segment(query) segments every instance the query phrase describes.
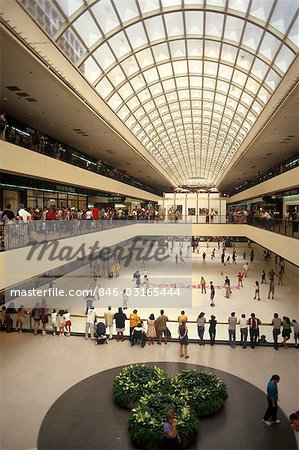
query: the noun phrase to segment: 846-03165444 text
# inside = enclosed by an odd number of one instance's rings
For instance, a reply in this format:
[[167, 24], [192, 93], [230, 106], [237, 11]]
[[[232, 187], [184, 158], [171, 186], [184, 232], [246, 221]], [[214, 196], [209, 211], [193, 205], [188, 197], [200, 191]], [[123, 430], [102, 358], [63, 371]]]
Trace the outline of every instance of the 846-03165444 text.
[[[125, 293], [129, 296], [137, 297], [148, 296], [152, 296], [156, 297], [161, 296], [180, 296], [181, 294], [179, 288], [163, 288], [153, 287], [149, 287], [131, 288], [127, 288]], [[97, 288], [93, 291], [93, 295], [98, 295], [99, 297], [110, 296], [117, 296], [122, 294], [124, 292], [120, 289], [116, 288]]]
[[[117, 297], [123, 294], [123, 290], [116, 288], [102, 288], [97, 286], [92, 289], [68, 289], [70, 290], [59, 289], [55, 287], [44, 289], [37, 289], [33, 288], [28, 290], [22, 289], [11, 289], [11, 295], [16, 297], [83, 297], [89, 296], [96, 297]], [[149, 296], [157, 297], [160, 296], [181, 296], [180, 289], [176, 288], [141, 287], [139, 288], [126, 288], [126, 295], [136, 297]]]

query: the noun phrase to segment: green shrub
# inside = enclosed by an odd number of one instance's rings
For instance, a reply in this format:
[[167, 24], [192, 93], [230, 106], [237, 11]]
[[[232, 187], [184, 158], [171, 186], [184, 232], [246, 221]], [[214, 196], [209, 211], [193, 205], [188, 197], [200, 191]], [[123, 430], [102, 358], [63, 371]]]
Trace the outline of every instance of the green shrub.
[[158, 367], [151, 367], [144, 365], [130, 365], [125, 368], [114, 378], [113, 385], [113, 397], [118, 406], [123, 407], [134, 407], [144, 394], [156, 394], [168, 391], [170, 387], [169, 380], [166, 373]]
[[223, 407], [228, 396], [227, 392], [227, 388], [223, 381], [211, 372], [199, 371], [195, 369], [193, 370], [184, 370], [171, 379], [170, 382], [173, 393], [180, 398], [184, 399], [191, 407], [197, 416], [198, 417], [203, 417], [214, 413]]
[[198, 420], [188, 404], [181, 398], [177, 398], [174, 394], [156, 394], [145, 395], [141, 398], [137, 406], [131, 411], [129, 421], [129, 429], [133, 443], [144, 448], [160, 448], [164, 440], [163, 426], [166, 419], [166, 414], [168, 410], [174, 410], [176, 427], [182, 441], [182, 445], [189, 443], [197, 432], [198, 426]]

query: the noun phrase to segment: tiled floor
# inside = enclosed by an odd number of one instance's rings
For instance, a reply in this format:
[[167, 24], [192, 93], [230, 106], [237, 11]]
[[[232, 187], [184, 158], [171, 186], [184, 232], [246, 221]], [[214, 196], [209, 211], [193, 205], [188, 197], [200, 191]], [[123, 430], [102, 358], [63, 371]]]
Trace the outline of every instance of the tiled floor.
[[[49, 408], [67, 389], [89, 376], [114, 367], [136, 362], [157, 361], [179, 361], [177, 344], [147, 346], [143, 349], [138, 347], [130, 348], [127, 342], [119, 343], [112, 341], [107, 345], [99, 347], [81, 337], [34, 336], [30, 334], [2, 333], [0, 337], [1, 341], [1, 429], [2, 440], [1, 448], [7, 450], [24, 450], [36, 448], [38, 432], [42, 421]], [[254, 282], [260, 279], [260, 273], [264, 267], [267, 273], [271, 267], [276, 268], [274, 261], [264, 263], [261, 249], [255, 247], [255, 261], [250, 267], [249, 275], [241, 289], [232, 289], [232, 298], [224, 299], [224, 289], [216, 289], [216, 306], [212, 309], [207, 295], [201, 294], [200, 290], [187, 286], [199, 283], [200, 276], [204, 275], [207, 281], [213, 280], [216, 286], [222, 286], [225, 274], [230, 277], [233, 287], [237, 285], [236, 275], [243, 266], [243, 247], [237, 248], [237, 264], [224, 267], [220, 264], [218, 249], [213, 261], [210, 256], [212, 244], [204, 249], [207, 254], [206, 263], [202, 262], [202, 251], [191, 259], [190, 250], [188, 256], [186, 245], [182, 252], [186, 263], [175, 264], [175, 255], [180, 251], [177, 245], [167, 262], [157, 263], [145, 263], [151, 285], [170, 284], [178, 283], [186, 285], [180, 288], [180, 296], [170, 296], [160, 297], [131, 295], [129, 301], [129, 313], [135, 306], [142, 317], [147, 318], [152, 311], [157, 317], [162, 306], [170, 319], [176, 319], [181, 309], [185, 309], [190, 320], [195, 320], [200, 311], [205, 311], [207, 318], [214, 313], [219, 322], [226, 321], [231, 311], [235, 311], [238, 318], [243, 312], [249, 315], [253, 310], [263, 322], [270, 322], [274, 312], [299, 319], [298, 282], [298, 268], [287, 264], [283, 287], [277, 285], [275, 300], [266, 300], [268, 286], [261, 285], [261, 302], [253, 300]], [[299, 364], [299, 351], [292, 348], [276, 352], [270, 347], [259, 347], [254, 350], [238, 347], [234, 350], [226, 345], [200, 347], [196, 344], [190, 344], [189, 351], [191, 364], [198, 364], [228, 372], [245, 380], [264, 391], [269, 377], [274, 373], [280, 373], [280, 406], [287, 415], [299, 408]], [[120, 277], [112, 280], [101, 279], [102, 288], [118, 288], [119, 297], [107, 294], [95, 302], [97, 313], [101, 314], [110, 303], [114, 310], [122, 304], [121, 293], [124, 288], [134, 288], [132, 273], [141, 267], [133, 262], [128, 268], [123, 268]], [[57, 280], [57, 287], [81, 289], [89, 286], [91, 281], [88, 266], [75, 273]], [[48, 298], [49, 306], [69, 307], [72, 313], [84, 313], [85, 307], [84, 297]], [[217, 338], [227, 339], [227, 325], [218, 325]], [[74, 319], [74, 326], [79, 332], [84, 330], [84, 319]], [[256, 411], [250, 405], [250, 414], [254, 414], [259, 422], [264, 411]], [[195, 324], [189, 324], [190, 337], [197, 337]], [[32, 301], [26, 304], [27, 299], [23, 298], [15, 302], [17, 307], [21, 302], [32, 307]], [[271, 327], [264, 327], [266, 336], [271, 340]], [[175, 338], [177, 324], [169, 324]], [[249, 250], [245, 247], [248, 259]]]
[[[11, 334], [1, 333], [1, 402], [4, 406], [1, 410], [1, 448], [7, 450], [24, 450], [36, 448], [38, 432], [44, 417], [51, 405], [68, 389], [89, 376], [114, 367], [132, 363], [150, 361], [181, 362], [178, 353], [178, 346], [175, 342], [162, 346], [130, 347], [127, 341], [119, 344], [114, 340], [103, 346], [97, 346], [90, 340], [86, 341], [81, 337], [54, 337], [50, 335], [43, 337], [25, 333], [21, 334]], [[299, 379], [298, 374], [298, 358], [295, 350], [274, 352], [272, 348], [260, 348], [245, 350], [238, 346], [234, 351], [228, 346], [200, 347], [196, 344], [190, 344], [189, 349], [190, 358], [187, 363], [196, 364], [221, 370], [237, 376], [252, 384], [264, 392], [267, 381], [273, 373], [280, 373], [281, 379], [279, 386], [280, 406], [286, 415], [298, 408]], [[265, 425], [261, 421], [265, 405], [258, 412], [254, 404], [246, 405], [249, 415], [256, 417], [263, 434]], [[99, 385], [99, 390], [108, 388]], [[248, 445], [248, 450], [255, 450]], [[273, 432], [269, 426], [269, 433]]]

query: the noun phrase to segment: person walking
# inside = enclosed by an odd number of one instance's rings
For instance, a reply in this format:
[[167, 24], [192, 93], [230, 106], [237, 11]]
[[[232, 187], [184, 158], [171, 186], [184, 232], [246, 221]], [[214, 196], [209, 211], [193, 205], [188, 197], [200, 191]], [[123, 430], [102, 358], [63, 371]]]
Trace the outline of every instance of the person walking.
[[121, 341], [122, 343], [125, 339], [123, 334], [125, 330], [125, 322], [127, 319], [127, 317], [125, 313], [123, 313], [123, 311], [121, 307], [119, 307], [118, 310], [118, 312], [114, 314], [114, 318], [116, 325], [117, 338], [117, 342]]
[[164, 313], [164, 309], [160, 311], [160, 315], [157, 319], [157, 323], [159, 335], [159, 340], [158, 345], [161, 345], [162, 337], [164, 337], [164, 341], [166, 345], [167, 343], [167, 323], [169, 319], [168, 318]]
[[212, 281], [210, 283], [210, 302], [211, 300], [210, 306], [213, 306], [211, 307], [215, 306], [214, 300], [215, 296], [215, 288]]
[[273, 298], [274, 300], [275, 288], [274, 280], [271, 280], [269, 286], [268, 299], [270, 299], [270, 295], [272, 296], [272, 300]]
[[211, 315], [211, 319], [209, 321], [209, 327], [210, 343], [212, 347], [215, 343], [216, 329], [217, 321], [215, 316], [213, 315]]
[[238, 288], [243, 287], [243, 275], [240, 271], [237, 275], [238, 284]]
[[226, 275], [224, 282], [225, 294], [225, 298], [230, 298], [231, 289], [230, 284], [230, 279]]
[[281, 331], [282, 321], [279, 317], [277, 313], [274, 313], [274, 316], [272, 320], [272, 324], [273, 328], [272, 331], [274, 343], [274, 346], [275, 350], [278, 350], [278, 336], [280, 335]]
[[255, 313], [251, 313], [251, 316], [248, 321], [249, 328], [250, 340], [251, 348], [254, 349], [257, 343], [258, 338], [259, 334], [259, 326], [261, 322], [260, 321], [257, 317], [256, 319]]
[[205, 313], [203, 312], [201, 312], [198, 317], [197, 320], [197, 326], [198, 336], [200, 340], [199, 345], [204, 345], [204, 339], [203, 341], [205, 327], [204, 327], [206, 320], [204, 316], [205, 316]]
[[279, 285], [283, 286], [283, 274], [281, 268], [277, 275], [278, 281], [278, 287]]
[[113, 326], [114, 314], [111, 310], [111, 306], [108, 306], [108, 310], [104, 312], [104, 320], [106, 329], [108, 329], [109, 335], [109, 340], [112, 340], [113, 336]]
[[285, 263], [284, 259], [280, 257], [279, 266], [281, 271], [284, 276], [285, 273]]
[[189, 344], [188, 333], [188, 329], [186, 325], [186, 322], [183, 320], [181, 324], [179, 325], [178, 330], [179, 335], [180, 351], [180, 357], [185, 357], [185, 359], [188, 359], [189, 357], [187, 354], [187, 348]]
[[248, 262], [245, 262], [244, 266], [243, 267], [243, 273], [245, 278], [246, 278], [249, 270], [249, 266]]
[[236, 346], [235, 344], [236, 334], [236, 329], [237, 319], [234, 312], [233, 311], [228, 319], [228, 323], [229, 341], [229, 345], [233, 348], [237, 347]]
[[154, 314], [151, 314], [149, 317], [148, 321], [147, 319], [147, 330], [146, 335], [148, 339], [148, 344], [151, 345], [151, 344], [154, 345], [154, 341], [156, 337], [155, 318]]
[[253, 263], [254, 259], [254, 251], [255, 250], [251, 249], [250, 256], [250, 262]]
[[261, 279], [261, 284], [267, 284], [266, 279], [266, 274], [264, 269], [262, 270]]
[[260, 288], [259, 283], [257, 280], [255, 283], [255, 292], [254, 299], [258, 298], [257, 299], [259, 302], [260, 300]]
[[248, 329], [248, 325], [247, 321], [246, 316], [243, 312], [239, 321], [240, 329], [241, 340], [241, 344], [244, 350], [247, 346]]
[[267, 425], [270, 426], [273, 424], [279, 424], [281, 420], [277, 420], [277, 416], [278, 404], [277, 406], [278, 398], [278, 390], [277, 385], [280, 380], [280, 376], [276, 374], [274, 374], [269, 381], [267, 387], [267, 395], [268, 407], [265, 413], [262, 421]]
[[141, 275], [139, 270], [137, 270], [133, 275], [133, 282], [135, 279], [136, 284], [136, 288], [139, 288], [141, 284]]
[[282, 320], [282, 329], [283, 345], [286, 350], [287, 346], [286, 342], [290, 339], [291, 331], [291, 323], [289, 317], [285, 316], [284, 316]]
[[123, 289], [123, 310], [129, 309], [128, 308], [128, 302], [129, 298], [126, 292], [126, 289]]
[[204, 277], [202, 276], [200, 281], [201, 289], [201, 293], [205, 293], [206, 295], [206, 281]]

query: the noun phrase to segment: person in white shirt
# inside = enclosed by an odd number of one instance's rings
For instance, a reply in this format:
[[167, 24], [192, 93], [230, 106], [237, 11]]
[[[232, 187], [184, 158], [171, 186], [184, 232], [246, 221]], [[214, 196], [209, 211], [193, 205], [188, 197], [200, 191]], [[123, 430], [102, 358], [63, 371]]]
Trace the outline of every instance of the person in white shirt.
[[243, 267], [243, 272], [245, 279], [247, 276], [247, 274], [249, 270], [249, 266], [248, 262], [246, 262]]
[[88, 209], [86, 212], [86, 220], [88, 220], [92, 219], [92, 211]]
[[108, 311], [105, 311], [104, 314], [104, 319], [106, 328], [108, 328], [109, 334], [109, 339], [110, 341], [113, 337], [113, 324], [114, 314], [111, 310], [111, 306], [108, 306]]
[[66, 336], [70, 336], [71, 334], [71, 317], [70, 313], [68, 309], [66, 309], [64, 313], [65, 326], [67, 333], [66, 331]]
[[51, 322], [53, 329], [53, 334], [55, 337], [57, 330], [57, 313], [56, 309], [53, 309], [51, 315]]
[[247, 346], [248, 329], [246, 315], [244, 314], [242, 314], [240, 319], [239, 321], [241, 337], [241, 344], [244, 350]]
[[18, 211], [18, 215], [20, 219], [24, 222], [30, 222], [31, 220], [31, 214], [27, 211], [24, 209], [24, 205], [23, 204], [19, 204], [20, 208]]
[[85, 337], [86, 341], [88, 338], [88, 334], [90, 331], [91, 339], [92, 340], [94, 340], [94, 332], [96, 317], [96, 313], [93, 306], [92, 306], [88, 309], [87, 313], [86, 322], [85, 333]]

